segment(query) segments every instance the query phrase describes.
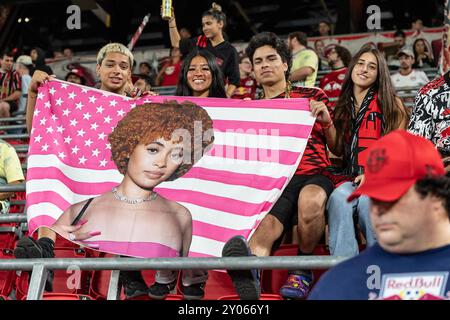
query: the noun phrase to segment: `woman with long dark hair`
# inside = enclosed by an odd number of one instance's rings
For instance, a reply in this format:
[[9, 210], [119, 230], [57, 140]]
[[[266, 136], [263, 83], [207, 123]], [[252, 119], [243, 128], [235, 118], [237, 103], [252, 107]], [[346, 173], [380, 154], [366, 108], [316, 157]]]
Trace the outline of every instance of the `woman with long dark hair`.
[[215, 56], [205, 50], [195, 50], [187, 56], [182, 65], [177, 87], [175, 95], [180, 96], [210, 97], [223, 98], [227, 98], [226, 94], [222, 74], [216, 62]]
[[[205, 50], [196, 50], [190, 53], [183, 62], [176, 91], [177, 96], [209, 97], [222, 98], [226, 98], [225, 89], [221, 72], [213, 55]], [[203, 298], [204, 294], [204, 287], [209, 274], [206, 270], [185, 270], [189, 283], [183, 283], [182, 289], [183, 295], [186, 299], [193, 300], [197, 300]], [[169, 270], [159, 270], [157, 272], [159, 281], [150, 286], [148, 292], [149, 296], [154, 299], [163, 299], [176, 287], [177, 272]]]
[[364, 46], [354, 57], [349, 67], [335, 111], [334, 124], [336, 128], [336, 149], [332, 151], [338, 156], [343, 156], [343, 165], [333, 177], [338, 186], [331, 195], [327, 204], [330, 240], [330, 251], [332, 255], [347, 256], [355, 255], [359, 253], [356, 237], [353, 216], [357, 214], [360, 226], [368, 245], [374, 244], [375, 240], [369, 218], [369, 199], [365, 196], [348, 203], [347, 198], [358, 186], [364, 182], [364, 170], [375, 170], [384, 164], [382, 149], [379, 154], [367, 154], [366, 149], [375, 141], [386, 134], [398, 128], [405, 129], [408, 121], [408, 114], [401, 100], [397, 97], [393, 86], [391, 82], [389, 70], [385, 59], [379, 51], [369, 46]]
[[413, 46], [413, 50], [415, 57], [415, 61], [414, 68], [431, 68], [436, 66], [431, 53], [427, 45], [427, 44], [423, 38], [419, 38], [414, 41]]
[[202, 25], [203, 35], [189, 39], [181, 39], [176, 23], [175, 14], [169, 21], [169, 30], [172, 47], [179, 47], [183, 56], [187, 56], [193, 49], [204, 49], [213, 54], [216, 59], [219, 66], [223, 73], [224, 80], [227, 84], [226, 92], [228, 97], [232, 95], [237, 86], [239, 86], [240, 80], [238, 61], [238, 55], [237, 50], [224, 38], [224, 30], [226, 26], [226, 16], [219, 4], [213, 3], [211, 8], [202, 14]]

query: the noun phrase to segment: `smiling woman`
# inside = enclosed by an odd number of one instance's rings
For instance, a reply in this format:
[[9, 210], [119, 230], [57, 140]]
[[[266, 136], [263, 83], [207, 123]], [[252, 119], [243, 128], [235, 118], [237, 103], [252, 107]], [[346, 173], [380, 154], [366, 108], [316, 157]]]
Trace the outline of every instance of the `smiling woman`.
[[207, 51], [203, 50], [194, 50], [183, 62], [183, 63], [176, 91], [176, 96], [187, 96], [208, 97], [225, 98], [226, 94], [222, 74], [213, 55]]
[[379, 51], [369, 46], [363, 46], [350, 63], [349, 67], [335, 111], [334, 121], [337, 134], [337, 156], [343, 155], [343, 168], [333, 168], [332, 178], [338, 186], [331, 195], [327, 204], [330, 239], [330, 251], [333, 255], [346, 256], [353, 256], [359, 253], [353, 219], [354, 213], [358, 215], [359, 224], [369, 246], [375, 243], [373, 231], [369, 217], [369, 197], [362, 197], [349, 203], [345, 199], [360, 185], [364, 184], [364, 174], [369, 155], [367, 150], [374, 142], [390, 132], [398, 128], [405, 129], [408, 119], [408, 114], [402, 102], [395, 94], [386, 61]]

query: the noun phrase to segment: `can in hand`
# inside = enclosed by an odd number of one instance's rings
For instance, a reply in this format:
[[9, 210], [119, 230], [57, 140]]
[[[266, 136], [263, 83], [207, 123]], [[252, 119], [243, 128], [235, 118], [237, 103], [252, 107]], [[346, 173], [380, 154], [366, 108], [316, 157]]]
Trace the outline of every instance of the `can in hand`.
[[172, 0], [162, 0], [162, 8], [161, 15], [162, 19], [166, 20], [170, 20], [172, 17]]

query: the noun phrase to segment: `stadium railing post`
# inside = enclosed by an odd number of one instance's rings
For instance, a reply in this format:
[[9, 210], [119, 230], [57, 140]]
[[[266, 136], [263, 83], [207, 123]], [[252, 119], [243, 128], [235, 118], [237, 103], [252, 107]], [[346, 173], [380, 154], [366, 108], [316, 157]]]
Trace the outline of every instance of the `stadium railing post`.
[[33, 267], [32, 271], [31, 278], [29, 285], [28, 295], [27, 296], [27, 300], [41, 300], [43, 296], [44, 289], [47, 278], [48, 273], [46, 268], [44, 264], [35, 264]]

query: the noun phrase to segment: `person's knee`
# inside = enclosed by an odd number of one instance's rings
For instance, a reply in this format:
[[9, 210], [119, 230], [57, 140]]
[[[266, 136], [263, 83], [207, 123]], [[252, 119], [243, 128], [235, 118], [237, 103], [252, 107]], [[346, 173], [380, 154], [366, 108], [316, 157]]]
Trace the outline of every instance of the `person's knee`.
[[10, 108], [10, 107], [9, 103], [2, 101], [4, 102], [0, 102], [0, 110], [3, 112], [9, 112]]
[[325, 190], [318, 186], [312, 185], [307, 185], [301, 192], [299, 198], [298, 206], [299, 210], [299, 217], [302, 223], [308, 224], [315, 220], [324, 216], [325, 208], [327, 197]]
[[284, 228], [282, 224], [274, 215], [268, 214], [261, 222], [251, 239], [267, 242], [273, 242], [279, 238], [283, 232]]

